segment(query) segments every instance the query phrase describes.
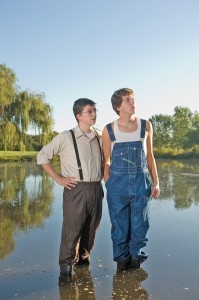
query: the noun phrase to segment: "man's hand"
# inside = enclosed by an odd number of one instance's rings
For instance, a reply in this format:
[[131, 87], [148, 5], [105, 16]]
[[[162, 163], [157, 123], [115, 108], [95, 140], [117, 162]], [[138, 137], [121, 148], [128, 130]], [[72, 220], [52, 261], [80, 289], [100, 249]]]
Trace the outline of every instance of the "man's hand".
[[71, 176], [64, 177], [60, 175], [55, 171], [50, 163], [46, 163], [41, 165], [45, 172], [50, 176], [60, 185], [65, 187], [70, 190], [76, 186], [77, 182], [76, 178], [74, 177], [69, 177]]
[[154, 185], [152, 189], [151, 196], [153, 198], [157, 199], [159, 197], [160, 193], [159, 185], [157, 184], [158, 185]]
[[75, 177], [69, 177], [71, 176], [66, 177], [58, 176], [58, 179], [57, 177], [56, 182], [60, 185], [65, 187], [70, 190], [76, 186], [77, 182]]

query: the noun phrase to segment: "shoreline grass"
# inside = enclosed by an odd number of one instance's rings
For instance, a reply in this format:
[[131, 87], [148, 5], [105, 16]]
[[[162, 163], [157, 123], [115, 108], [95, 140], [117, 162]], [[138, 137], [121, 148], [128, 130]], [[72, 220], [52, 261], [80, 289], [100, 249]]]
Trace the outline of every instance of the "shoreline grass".
[[[36, 161], [36, 158], [38, 151], [0, 151], [0, 162], [15, 162]], [[164, 151], [157, 151], [157, 149], [154, 149], [154, 155], [156, 159], [169, 159], [178, 160], [199, 159], [199, 153], [189, 152], [191, 151], [183, 152], [179, 153], [172, 150]], [[52, 159], [56, 161], [59, 160], [59, 156], [57, 156]]]
[[31, 161], [36, 160], [36, 156], [38, 152], [36, 151], [0, 151], [0, 162], [11, 161]]
[[[36, 163], [36, 158], [38, 151], [0, 151], [0, 162], [20, 162], [35, 161]], [[52, 161], [57, 161], [59, 160], [59, 156], [54, 156], [56, 157], [53, 157]]]

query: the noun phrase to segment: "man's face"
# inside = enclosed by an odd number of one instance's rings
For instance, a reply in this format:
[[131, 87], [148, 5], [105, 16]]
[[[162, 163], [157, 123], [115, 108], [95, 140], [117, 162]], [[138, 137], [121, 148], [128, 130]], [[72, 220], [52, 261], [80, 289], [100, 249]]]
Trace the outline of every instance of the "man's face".
[[119, 112], [123, 111], [126, 112], [133, 114], [135, 113], [135, 108], [136, 108], [134, 95], [132, 94], [128, 95], [127, 95], [120, 97], [122, 98], [122, 102], [119, 108], [118, 109]]
[[77, 115], [79, 122], [86, 124], [90, 126], [94, 125], [96, 123], [96, 119], [97, 115], [96, 117], [97, 112], [96, 107], [93, 105], [88, 105], [84, 107], [83, 111], [79, 114]]

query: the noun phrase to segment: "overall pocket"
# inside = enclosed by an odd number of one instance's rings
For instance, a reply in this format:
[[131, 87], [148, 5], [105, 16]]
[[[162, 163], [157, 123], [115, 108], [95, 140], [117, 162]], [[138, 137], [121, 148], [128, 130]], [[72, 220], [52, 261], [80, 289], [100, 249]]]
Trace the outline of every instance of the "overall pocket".
[[134, 167], [138, 167], [142, 166], [143, 159], [145, 154], [142, 148], [128, 147], [124, 147], [126, 148], [117, 149], [113, 150], [112, 155], [112, 162], [114, 167], [117, 168], [126, 168], [128, 169]]

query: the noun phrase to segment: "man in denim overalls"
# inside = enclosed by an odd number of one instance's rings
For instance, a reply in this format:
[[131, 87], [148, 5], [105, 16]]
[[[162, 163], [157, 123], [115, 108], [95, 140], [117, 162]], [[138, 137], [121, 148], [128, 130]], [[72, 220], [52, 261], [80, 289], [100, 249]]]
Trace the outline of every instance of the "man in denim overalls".
[[150, 122], [139, 118], [135, 116], [135, 103], [134, 94], [132, 90], [128, 88], [125, 88], [115, 91], [111, 99], [113, 108], [120, 118], [104, 127], [102, 135], [104, 160], [104, 179], [107, 192], [107, 198], [110, 217], [112, 226], [111, 231], [111, 236], [113, 243], [113, 258], [117, 263], [118, 269], [125, 270], [130, 267], [135, 268], [140, 268], [140, 264], [147, 258], [147, 254], [142, 251], [148, 240], [146, 236], [149, 226], [148, 216], [150, 199], [158, 197], [160, 192], [158, 176], [155, 159], [154, 159], [152, 142], [153, 130]]

